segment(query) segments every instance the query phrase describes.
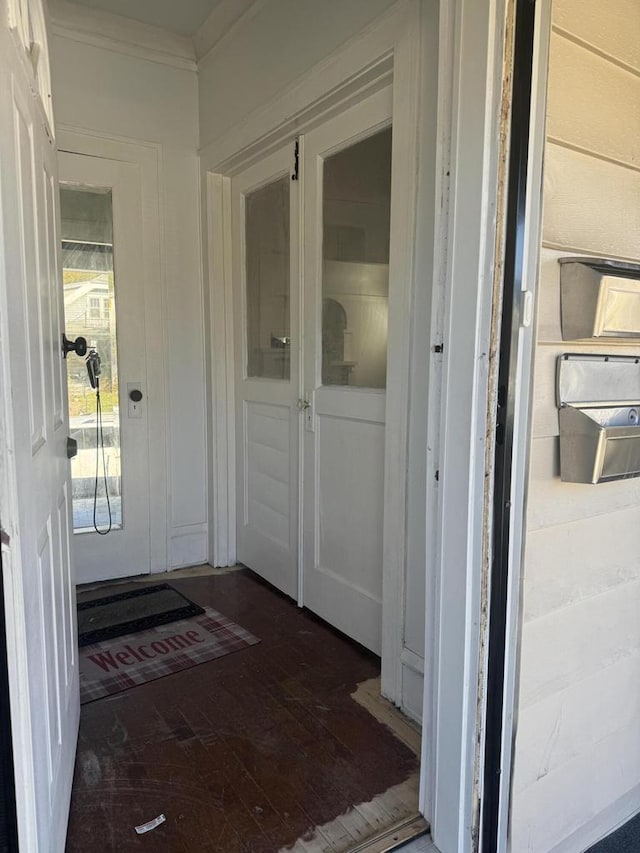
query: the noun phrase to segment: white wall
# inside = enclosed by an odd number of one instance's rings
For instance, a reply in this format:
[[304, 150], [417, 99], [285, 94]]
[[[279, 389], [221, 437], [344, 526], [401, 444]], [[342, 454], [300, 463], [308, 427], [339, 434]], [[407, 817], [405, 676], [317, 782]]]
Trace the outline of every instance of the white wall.
[[558, 256], [584, 253], [640, 262], [640, 6], [636, 0], [554, 0], [551, 46], [541, 266], [534, 390], [534, 419], [527, 520], [522, 647], [511, 823], [511, 848], [515, 853], [560, 850], [580, 852], [640, 807], [640, 480], [586, 486], [561, 483], [559, 476], [558, 418], [555, 400], [555, 359], [560, 352], [614, 352], [640, 354], [640, 348], [611, 345], [585, 346], [561, 341]]
[[[159, 485], [166, 489], [168, 498], [166, 541], [153, 549], [153, 570], [207, 561], [207, 535], [203, 318], [200, 250], [197, 79], [196, 73], [88, 44], [53, 33], [50, 39], [54, 105], [57, 124], [102, 136], [157, 146], [161, 233], [155, 237], [160, 245], [162, 280], [158, 282], [158, 296], [164, 300], [164, 320], [159, 349], [164, 361], [148, 365], [148, 370], [166, 370], [166, 391], [167, 409], [166, 482]], [[157, 454], [150, 464], [162, 467]]]
[[387, 8], [393, 5], [394, 0], [288, 0], [259, 0], [199, 64], [200, 94], [200, 143], [202, 147], [219, 138], [253, 111], [278, 95], [306, 72], [359, 32]]

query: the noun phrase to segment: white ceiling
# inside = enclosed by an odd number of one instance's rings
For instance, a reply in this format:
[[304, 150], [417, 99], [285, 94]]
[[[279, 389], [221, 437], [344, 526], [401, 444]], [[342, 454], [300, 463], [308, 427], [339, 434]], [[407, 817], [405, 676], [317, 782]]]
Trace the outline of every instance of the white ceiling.
[[220, 4], [221, 0], [72, 0], [74, 3], [102, 11], [107, 12], [166, 29], [176, 34], [186, 36], [192, 36], [207, 18], [214, 8]]

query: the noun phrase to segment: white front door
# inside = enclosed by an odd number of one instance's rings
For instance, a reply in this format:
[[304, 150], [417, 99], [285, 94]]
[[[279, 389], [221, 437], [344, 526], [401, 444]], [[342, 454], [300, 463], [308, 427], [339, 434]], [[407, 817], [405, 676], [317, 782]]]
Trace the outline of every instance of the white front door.
[[96, 390], [91, 387], [84, 359], [72, 352], [66, 358], [71, 436], [78, 442], [78, 453], [72, 462], [74, 550], [77, 580], [81, 583], [150, 573], [150, 542], [149, 451], [146, 385], [144, 277], [142, 266], [142, 190], [140, 170], [136, 164], [92, 156], [60, 152], [59, 159], [61, 206], [61, 233], [66, 336], [72, 340], [82, 335], [101, 358], [101, 373], [99, 378], [100, 412], [97, 408]]
[[297, 405], [299, 389], [299, 303], [297, 182], [292, 180], [293, 146], [288, 146], [232, 179], [232, 206], [234, 245], [234, 279], [237, 512], [237, 558], [291, 597], [298, 596], [299, 414]]
[[370, 97], [304, 136], [304, 260], [305, 323], [304, 376], [305, 398], [310, 405], [304, 428], [304, 475], [303, 598], [305, 606], [374, 652], [381, 654], [382, 610], [382, 568], [384, 501], [385, 423], [391, 179], [391, 133], [392, 95], [390, 87]]
[[35, 0], [10, 4], [0, 0], [0, 519], [3, 529], [2, 557], [18, 825], [20, 851], [32, 853], [61, 853], [64, 849], [79, 719], [74, 580], [70, 550], [71, 487], [67, 448], [68, 424], [64, 367], [61, 349], [62, 294], [59, 285], [60, 260], [56, 153], [49, 116], [48, 57], [41, 4]]

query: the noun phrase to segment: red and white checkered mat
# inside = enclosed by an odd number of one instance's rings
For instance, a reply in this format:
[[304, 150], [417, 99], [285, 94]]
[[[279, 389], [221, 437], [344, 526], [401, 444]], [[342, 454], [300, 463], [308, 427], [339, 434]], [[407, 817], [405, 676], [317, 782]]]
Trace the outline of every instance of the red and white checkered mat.
[[80, 696], [82, 704], [113, 694], [220, 657], [258, 643], [259, 639], [214, 609], [207, 607], [202, 615], [160, 626], [144, 631], [123, 636], [79, 649], [80, 675]]

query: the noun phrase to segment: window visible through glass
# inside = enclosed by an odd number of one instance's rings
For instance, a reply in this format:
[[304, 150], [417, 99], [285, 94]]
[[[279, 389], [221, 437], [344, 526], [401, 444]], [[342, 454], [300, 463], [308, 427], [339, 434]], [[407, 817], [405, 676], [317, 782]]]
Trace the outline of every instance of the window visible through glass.
[[[100, 386], [109, 493], [113, 527], [122, 527], [120, 422], [113, 255], [112, 203], [110, 190], [80, 188], [64, 186], [60, 190], [62, 238], [63, 283], [66, 335], [72, 339], [80, 335], [86, 338], [89, 346], [97, 349], [101, 359]], [[78, 455], [71, 461], [72, 484], [73, 527], [75, 533], [93, 531], [93, 503], [95, 479], [96, 415], [95, 393], [90, 387], [84, 360], [69, 356], [66, 362], [71, 436], [78, 442]], [[103, 528], [108, 522], [107, 500], [101, 483], [97, 504], [96, 521]]]
[[322, 383], [328, 385], [386, 388], [390, 219], [392, 130], [387, 128], [325, 159], [323, 168]]
[[247, 194], [245, 198], [245, 259], [246, 281], [247, 377], [288, 380], [290, 376], [290, 240], [289, 176], [284, 177]]

